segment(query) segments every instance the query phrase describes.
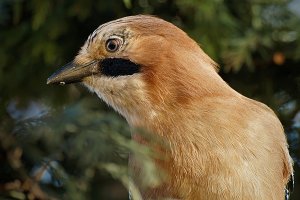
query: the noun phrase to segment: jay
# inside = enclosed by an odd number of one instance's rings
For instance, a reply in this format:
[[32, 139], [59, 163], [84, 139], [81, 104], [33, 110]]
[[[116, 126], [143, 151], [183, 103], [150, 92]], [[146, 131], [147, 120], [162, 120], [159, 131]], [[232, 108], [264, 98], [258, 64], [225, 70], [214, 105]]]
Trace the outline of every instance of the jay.
[[[138, 15], [125, 17], [101, 25], [90, 35], [74, 60], [56, 72], [47, 80], [47, 84], [64, 84], [80, 82], [123, 116], [131, 127], [143, 129], [150, 133], [163, 139], [168, 145], [153, 144], [136, 132], [132, 132], [132, 140], [157, 150], [166, 159], [154, 160], [156, 167], [166, 173], [161, 184], [150, 188], [141, 188], [143, 199], [162, 199], [201, 200], [205, 199], [218, 200], [246, 199], [251, 200], [265, 200], [269, 199], [283, 200], [285, 187], [293, 171], [291, 158], [288, 151], [286, 139], [282, 125], [272, 110], [264, 104], [248, 98], [235, 91], [218, 75], [216, 63], [182, 30], [170, 23], [153, 16]], [[129, 162], [133, 178], [138, 186], [142, 176], [139, 161], [132, 155]]]

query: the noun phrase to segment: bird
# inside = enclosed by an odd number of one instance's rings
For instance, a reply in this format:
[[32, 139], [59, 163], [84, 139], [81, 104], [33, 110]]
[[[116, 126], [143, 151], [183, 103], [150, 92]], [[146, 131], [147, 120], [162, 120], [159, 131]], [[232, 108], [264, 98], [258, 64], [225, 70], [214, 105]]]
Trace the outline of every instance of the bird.
[[[151, 135], [161, 138], [166, 144], [155, 143], [146, 138], [136, 130], [132, 132], [132, 139], [138, 143], [146, 146], [162, 155], [165, 159], [154, 159], [155, 166], [165, 174], [160, 185], [140, 189], [143, 199], [218, 200], [240, 199], [251, 200], [265, 199], [280, 200], [285, 198], [284, 190], [293, 172], [293, 161], [289, 154], [287, 141], [282, 124], [274, 112], [264, 104], [244, 96], [233, 89], [224, 81], [218, 73], [218, 65], [201, 48], [191, 37], [178, 27], [158, 17], [149, 15], [135, 15], [121, 18], [103, 24], [90, 34], [74, 60], [52, 74], [47, 80], [47, 84], [58, 84], [81, 83], [125, 118], [129, 125], [134, 130], [142, 129]], [[132, 172], [131, 176], [138, 187], [143, 178], [141, 171], [141, 162], [132, 155], [129, 159], [129, 167]]]

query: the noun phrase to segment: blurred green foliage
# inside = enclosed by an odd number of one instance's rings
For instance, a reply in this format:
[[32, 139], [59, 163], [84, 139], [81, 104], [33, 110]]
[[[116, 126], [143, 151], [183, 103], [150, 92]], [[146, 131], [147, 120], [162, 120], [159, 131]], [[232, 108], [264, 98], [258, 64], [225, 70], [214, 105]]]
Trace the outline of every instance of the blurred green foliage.
[[[130, 140], [130, 131], [124, 120], [107, 107], [94, 95], [90, 94], [83, 89], [72, 85], [65, 87], [52, 87], [45, 84], [47, 77], [56, 69], [73, 58], [90, 33], [101, 24], [110, 20], [133, 14], [147, 14], [156, 15], [173, 23], [184, 30], [201, 45], [204, 50], [219, 63], [222, 77], [235, 89], [248, 96], [264, 102], [275, 110], [284, 124], [290, 145], [291, 154], [295, 160], [295, 169], [299, 170], [300, 90], [300, 74], [299, 61], [300, 57], [299, 20], [300, 11], [299, 0], [249, 0], [245, 1], [231, 0], [122, 0], [117, 1], [69, 0], [0, 0], [0, 7], [0, 164], [0, 199], [128, 199], [126, 188], [130, 186], [135, 191], [127, 171], [127, 160], [129, 152], [139, 154], [145, 161], [146, 170], [144, 174], [149, 184], [157, 183], [157, 178], [152, 176], [154, 168], [150, 158], [153, 153]], [[296, 188], [291, 199], [299, 198], [299, 176], [296, 172]], [[139, 195], [138, 191], [133, 195]]]

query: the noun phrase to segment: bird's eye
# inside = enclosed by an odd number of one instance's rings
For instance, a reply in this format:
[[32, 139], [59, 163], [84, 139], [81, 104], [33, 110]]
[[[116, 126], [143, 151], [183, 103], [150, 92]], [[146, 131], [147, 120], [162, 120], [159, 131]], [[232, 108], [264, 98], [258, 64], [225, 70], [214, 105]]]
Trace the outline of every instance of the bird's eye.
[[120, 47], [122, 43], [122, 40], [118, 38], [111, 38], [113, 39], [108, 39], [106, 42], [106, 50], [109, 52], [113, 52], [117, 51]]

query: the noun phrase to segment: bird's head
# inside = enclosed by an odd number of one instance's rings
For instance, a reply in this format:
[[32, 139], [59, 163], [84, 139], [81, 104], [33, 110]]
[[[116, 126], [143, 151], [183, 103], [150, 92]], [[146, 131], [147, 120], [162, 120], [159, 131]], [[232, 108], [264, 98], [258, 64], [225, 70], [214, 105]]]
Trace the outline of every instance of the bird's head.
[[130, 123], [137, 124], [140, 119], [145, 118], [149, 119], [154, 118], [169, 108], [176, 109], [176, 107], [187, 103], [195, 96], [201, 96], [212, 92], [213, 84], [217, 85], [218, 80], [214, 62], [205, 54], [197, 44], [181, 30], [172, 24], [161, 19], [150, 16], [139, 15], [137, 16], [130, 16], [106, 23], [100, 26], [90, 35], [74, 60], [53, 74], [47, 81], [48, 84], [65, 84], [77, 82], [81, 82], [102, 99], [123, 115]]

